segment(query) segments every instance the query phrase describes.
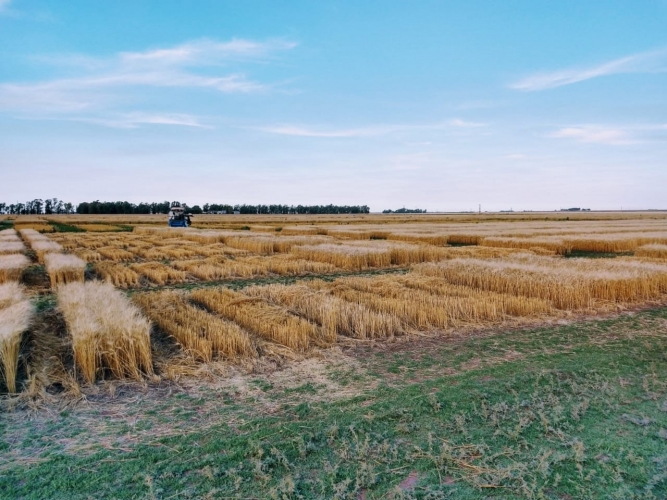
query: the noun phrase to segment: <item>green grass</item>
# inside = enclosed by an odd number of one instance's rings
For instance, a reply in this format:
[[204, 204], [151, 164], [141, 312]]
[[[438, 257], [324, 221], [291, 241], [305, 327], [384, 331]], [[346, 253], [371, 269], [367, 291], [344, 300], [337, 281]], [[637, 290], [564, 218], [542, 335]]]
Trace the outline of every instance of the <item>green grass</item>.
[[279, 374], [249, 375], [245, 386], [203, 382], [198, 390], [154, 387], [66, 408], [67, 413], [13, 411], [0, 420], [0, 498], [259, 498], [440, 499], [537, 498], [552, 499], [597, 498], [667, 498], [667, 307], [608, 319], [512, 331], [464, 339], [414, 339], [404, 343], [355, 344], [338, 363], [323, 364], [327, 376], [302, 374], [287, 388]]
[[14, 227], [14, 221], [12, 220], [0, 220], [0, 230], [10, 229]]
[[48, 223], [53, 227], [55, 232], [86, 232], [85, 230], [76, 226], [63, 223], [50, 220]]
[[575, 250], [564, 255], [565, 258], [594, 258], [592, 259], [601, 258], [615, 258], [621, 256], [633, 256], [635, 252], [593, 252], [587, 251]]

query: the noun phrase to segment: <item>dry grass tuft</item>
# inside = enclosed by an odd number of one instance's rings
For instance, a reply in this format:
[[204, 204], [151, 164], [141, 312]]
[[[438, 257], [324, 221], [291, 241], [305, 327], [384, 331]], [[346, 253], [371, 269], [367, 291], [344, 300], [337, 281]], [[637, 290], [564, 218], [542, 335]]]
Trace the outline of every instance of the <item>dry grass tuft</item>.
[[182, 347], [196, 358], [205, 361], [211, 360], [213, 352], [219, 354], [228, 359], [235, 359], [241, 357], [256, 357], [256, 349], [249, 334], [235, 323], [217, 317], [189, 304], [186, 296], [174, 291], [163, 291], [135, 295], [134, 300], [159, 327], [175, 339]]
[[72, 338], [75, 363], [86, 382], [91, 383], [107, 369], [113, 377], [122, 378], [142, 379], [144, 375], [152, 375], [153, 371], [150, 338], [150, 323], [130, 301], [110, 284], [94, 281], [83, 283], [71, 283], [59, 287], [57, 295], [58, 305], [64, 316], [68, 331]]
[[24, 295], [22, 287], [14, 283], [0, 284], [0, 358], [5, 385], [10, 393], [16, 393], [16, 377], [18, 366], [19, 349], [23, 332], [27, 330], [34, 312], [34, 308], [30, 302]]
[[306, 350], [312, 341], [322, 344], [328, 343], [322, 334], [320, 328], [280, 307], [270, 304], [261, 298], [253, 297], [224, 288], [195, 290], [191, 295], [192, 299], [214, 312], [228, 319], [236, 322], [248, 330], [266, 339], [271, 340], [295, 350]]
[[8, 255], [0, 255], [0, 283], [12, 282], [12, 281], [16, 282], [20, 281], [24, 269], [31, 264], [30, 260], [25, 255], [19, 254], [12, 254]]
[[86, 264], [86, 262], [73, 254], [46, 253], [43, 258], [47, 272], [50, 278], [52, 289], [58, 285], [76, 282], [83, 282]]

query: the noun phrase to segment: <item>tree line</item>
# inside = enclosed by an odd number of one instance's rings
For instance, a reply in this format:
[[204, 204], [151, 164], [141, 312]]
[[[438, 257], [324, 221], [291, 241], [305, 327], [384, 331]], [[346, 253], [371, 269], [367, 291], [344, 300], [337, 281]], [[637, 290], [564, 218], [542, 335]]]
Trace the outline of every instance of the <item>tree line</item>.
[[[0, 202], [0, 214], [22, 215], [57, 214], [167, 214], [173, 202], [166, 201], [149, 203], [145, 202], [136, 204], [126, 201], [101, 201], [83, 202], [77, 205], [54, 198], [50, 199], [37, 199], [23, 203], [8, 204]], [[225, 213], [230, 214], [237, 212], [244, 214], [366, 214], [371, 212], [367, 205], [283, 205], [279, 204], [261, 205], [238, 204], [234, 205], [226, 204], [205, 203], [203, 206], [182, 204], [186, 211], [194, 214], [211, 213]]]
[[76, 206], [71, 203], [62, 201], [55, 198], [49, 199], [36, 199], [23, 203], [19, 202], [11, 204], [0, 202], [0, 214], [24, 215], [47, 214], [69, 214], [75, 212]]

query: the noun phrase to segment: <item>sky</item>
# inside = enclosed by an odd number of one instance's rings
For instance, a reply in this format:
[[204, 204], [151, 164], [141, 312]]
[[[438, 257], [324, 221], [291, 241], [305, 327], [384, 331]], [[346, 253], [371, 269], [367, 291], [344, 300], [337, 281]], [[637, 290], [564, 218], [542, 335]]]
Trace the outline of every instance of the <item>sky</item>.
[[368, 204], [373, 212], [403, 207], [442, 211], [552, 210], [563, 208], [622, 209], [667, 208], [667, 0], [549, 1], [394, 1], [178, 1], [0, 0], [0, 200], [9, 203], [53, 196], [74, 203], [96, 200], [148, 201], [177, 200], [190, 203]]

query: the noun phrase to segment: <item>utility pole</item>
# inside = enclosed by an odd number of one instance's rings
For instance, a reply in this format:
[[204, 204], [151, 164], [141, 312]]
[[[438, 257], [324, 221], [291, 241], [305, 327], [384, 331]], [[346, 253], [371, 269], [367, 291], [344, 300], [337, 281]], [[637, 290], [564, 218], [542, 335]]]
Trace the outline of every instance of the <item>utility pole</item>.
[[481, 214], [481, 204], [479, 204], [479, 212], [477, 213]]

